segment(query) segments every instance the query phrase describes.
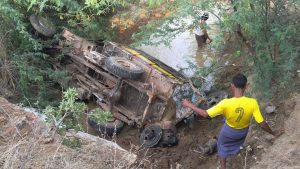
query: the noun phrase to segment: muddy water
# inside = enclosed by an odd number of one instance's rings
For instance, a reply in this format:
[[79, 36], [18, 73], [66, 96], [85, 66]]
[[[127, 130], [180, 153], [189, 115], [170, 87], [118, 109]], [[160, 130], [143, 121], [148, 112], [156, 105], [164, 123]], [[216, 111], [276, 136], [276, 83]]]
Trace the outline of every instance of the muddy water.
[[[214, 59], [216, 59], [217, 51], [211, 47], [210, 43], [198, 50], [197, 44], [194, 33], [187, 30], [187, 31], [180, 34], [176, 37], [170, 42], [170, 47], [166, 46], [162, 44], [155, 46], [154, 45], [142, 46], [141, 49], [165, 63], [169, 66], [174, 68], [178, 70], [182, 68], [188, 68], [189, 66], [188, 62], [190, 62], [201, 67], [209, 67]], [[217, 23], [218, 19], [214, 16], [210, 14], [210, 18], [206, 21], [209, 27], [208, 32], [209, 36], [213, 39], [219, 30]], [[187, 72], [187, 75], [190, 75], [191, 72]]]

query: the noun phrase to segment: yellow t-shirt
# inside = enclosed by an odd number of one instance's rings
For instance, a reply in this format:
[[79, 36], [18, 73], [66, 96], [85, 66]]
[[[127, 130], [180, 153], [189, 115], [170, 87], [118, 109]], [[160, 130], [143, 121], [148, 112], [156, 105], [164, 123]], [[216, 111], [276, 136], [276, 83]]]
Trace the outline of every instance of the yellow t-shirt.
[[226, 123], [231, 127], [237, 129], [242, 129], [248, 127], [250, 123], [250, 121], [252, 117], [253, 116], [256, 121], [256, 122], [260, 123], [264, 121], [263, 117], [260, 111], [257, 101], [255, 99], [242, 96], [244, 97], [225, 99], [223, 100], [213, 107], [207, 110], [208, 114], [210, 117], [214, 117], [219, 115], [223, 115], [226, 119]]

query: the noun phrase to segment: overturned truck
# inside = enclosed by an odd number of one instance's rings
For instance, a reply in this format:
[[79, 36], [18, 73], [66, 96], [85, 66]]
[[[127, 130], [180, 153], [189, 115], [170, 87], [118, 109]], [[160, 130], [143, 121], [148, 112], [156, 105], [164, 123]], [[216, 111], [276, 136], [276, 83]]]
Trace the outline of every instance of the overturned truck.
[[72, 78], [69, 85], [76, 88], [78, 90], [80, 98], [84, 100], [94, 98], [99, 105], [103, 110], [112, 112], [114, 118], [103, 124], [96, 124], [95, 121], [89, 120], [89, 124], [99, 131], [108, 133], [119, 132], [125, 123], [129, 125], [144, 129], [141, 134], [140, 143], [147, 147], [151, 147], [155, 145], [159, 142], [164, 145], [173, 145], [177, 142], [175, 125], [193, 113], [181, 106], [180, 101], [183, 97], [191, 96], [192, 92], [188, 79], [179, 73], [158, 60], [140, 51], [113, 42], [105, 41], [102, 43], [93, 43], [74, 34], [65, 29], [61, 34], [63, 39], [60, 43], [59, 49], [69, 49], [60, 63], [55, 64], [56, 69], [66, 70]]
[[[192, 110], [182, 107], [180, 101], [184, 98], [191, 98], [194, 92], [190, 81], [184, 76], [175, 70], [151, 56], [143, 52], [114, 42], [104, 41], [94, 43], [76, 35], [66, 29], [61, 34], [61, 41], [54, 48], [59, 50], [65, 56], [59, 62], [54, 64], [55, 69], [67, 71], [71, 78], [67, 86], [76, 87], [79, 94], [79, 98], [83, 100], [94, 100], [101, 109], [113, 113], [113, 118], [103, 124], [99, 124], [91, 119], [87, 120], [91, 126], [97, 130], [109, 134], [118, 133], [125, 123], [131, 126], [136, 126], [142, 130], [140, 137], [140, 143], [146, 147], [152, 147], [157, 145], [166, 146], [177, 145], [176, 130], [175, 125], [185, 119], [189, 119], [193, 114]], [[46, 26], [45, 21], [34, 15], [29, 19], [37, 32], [47, 37], [51, 36], [54, 31]]]

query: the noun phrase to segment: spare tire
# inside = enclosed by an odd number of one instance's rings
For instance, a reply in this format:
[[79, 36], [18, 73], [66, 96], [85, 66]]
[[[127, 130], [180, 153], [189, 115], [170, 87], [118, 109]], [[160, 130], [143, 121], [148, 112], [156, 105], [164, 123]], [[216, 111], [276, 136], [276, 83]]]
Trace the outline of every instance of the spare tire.
[[103, 123], [99, 123], [92, 118], [89, 117], [88, 120], [88, 124], [94, 129], [102, 134], [105, 134], [111, 136], [115, 134], [118, 134], [124, 126], [124, 122], [118, 119], [114, 118], [110, 119], [107, 121]]
[[110, 57], [106, 59], [105, 64], [107, 69], [112, 73], [122, 78], [130, 79], [132, 80], [136, 80], [142, 77], [144, 70], [140, 67], [134, 63], [133, 63], [129, 60], [125, 58], [117, 57]]
[[47, 19], [33, 14], [29, 18], [31, 24], [37, 32], [47, 37], [50, 37], [54, 35], [55, 33], [55, 26], [48, 20]]
[[114, 121], [103, 123], [105, 124], [99, 124], [91, 119], [88, 119], [88, 122], [91, 127], [102, 134], [105, 134], [111, 136], [115, 134], [118, 134], [124, 126], [124, 122], [120, 120], [116, 119]]

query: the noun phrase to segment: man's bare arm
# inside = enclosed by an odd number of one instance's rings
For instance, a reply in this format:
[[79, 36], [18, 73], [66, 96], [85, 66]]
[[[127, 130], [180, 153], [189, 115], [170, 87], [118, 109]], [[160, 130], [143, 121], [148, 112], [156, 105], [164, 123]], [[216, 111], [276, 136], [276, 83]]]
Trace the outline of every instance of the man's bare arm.
[[284, 132], [284, 130], [282, 129], [274, 131], [273, 131], [265, 121], [264, 121], [260, 123], [258, 123], [261, 128], [267, 132], [271, 134], [276, 138], [283, 134]]
[[261, 128], [267, 132], [275, 136], [276, 133], [273, 131], [265, 121], [264, 121], [260, 123], [258, 123]]
[[190, 102], [188, 100], [184, 99], [182, 102], [182, 105], [191, 109], [197, 113], [201, 116], [205, 118], [209, 117], [208, 116], [208, 115], [207, 111], [199, 108], [194, 105]]

